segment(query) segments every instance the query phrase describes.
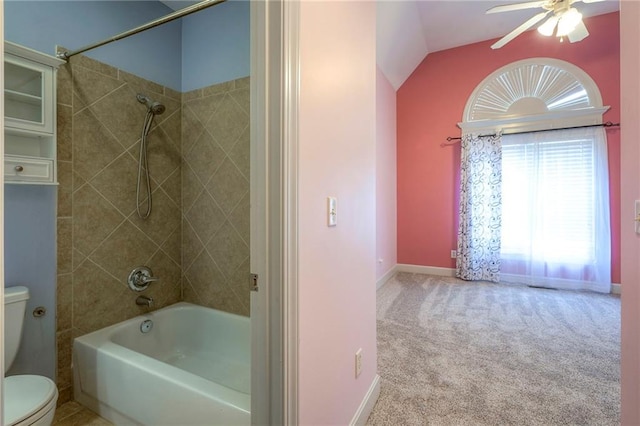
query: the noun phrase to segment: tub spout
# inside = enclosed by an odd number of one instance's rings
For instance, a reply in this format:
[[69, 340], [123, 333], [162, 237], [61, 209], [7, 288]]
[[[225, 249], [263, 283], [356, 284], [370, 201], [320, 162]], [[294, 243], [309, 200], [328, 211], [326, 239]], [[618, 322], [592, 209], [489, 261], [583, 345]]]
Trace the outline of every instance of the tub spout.
[[153, 303], [153, 298], [141, 295], [137, 297], [136, 302], [137, 305], [151, 307]]

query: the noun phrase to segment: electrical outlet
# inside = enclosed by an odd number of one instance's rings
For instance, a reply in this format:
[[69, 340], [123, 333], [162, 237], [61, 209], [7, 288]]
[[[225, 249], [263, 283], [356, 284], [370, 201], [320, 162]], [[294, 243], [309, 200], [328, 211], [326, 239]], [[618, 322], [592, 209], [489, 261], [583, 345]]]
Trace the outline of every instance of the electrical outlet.
[[355, 375], [356, 379], [361, 373], [362, 367], [362, 350], [360, 347], [355, 354]]
[[451, 250], [450, 255], [451, 258], [454, 259], [457, 257], [457, 251], [455, 250]]

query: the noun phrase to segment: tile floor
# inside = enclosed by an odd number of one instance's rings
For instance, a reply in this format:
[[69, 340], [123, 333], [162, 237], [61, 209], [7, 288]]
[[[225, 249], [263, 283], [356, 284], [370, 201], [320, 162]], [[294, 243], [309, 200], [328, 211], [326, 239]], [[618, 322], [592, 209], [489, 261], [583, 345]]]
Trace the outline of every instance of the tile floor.
[[53, 426], [112, 426], [112, 423], [100, 417], [96, 414], [74, 401], [72, 401], [62, 405], [57, 408], [53, 422]]

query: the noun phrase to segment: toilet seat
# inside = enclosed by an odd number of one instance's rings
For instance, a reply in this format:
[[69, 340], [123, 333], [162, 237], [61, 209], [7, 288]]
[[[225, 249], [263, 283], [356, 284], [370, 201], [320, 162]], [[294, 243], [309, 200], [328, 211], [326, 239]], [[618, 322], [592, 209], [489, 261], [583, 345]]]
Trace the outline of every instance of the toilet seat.
[[[55, 410], [58, 393], [55, 383], [46, 377], [33, 375], [19, 375], [4, 377], [4, 411], [3, 418], [5, 426], [18, 426], [39, 424], [38, 421], [43, 420], [46, 415]], [[41, 424], [45, 424], [44, 420]]]

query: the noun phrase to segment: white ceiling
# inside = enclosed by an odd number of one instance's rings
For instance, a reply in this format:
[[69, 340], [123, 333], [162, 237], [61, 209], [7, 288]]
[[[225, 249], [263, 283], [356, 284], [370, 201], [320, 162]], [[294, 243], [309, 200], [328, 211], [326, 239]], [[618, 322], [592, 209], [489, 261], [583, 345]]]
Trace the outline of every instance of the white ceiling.
[[[464, 1], [452, 0], [379, 0], [377, 6], [377, 64], [396, 91], [429, 53], [478, 42], [502, 37], [528, 19], [541, 11], [539, 8], [486, 15], [484, 11], [496, 5], [518, 3], [518, 0], [468, 0]], [[613, 12], [619, 9], [619, 0], [607, 0], [596, 3], [578, 3], [574, 6], [586, 17]]]
[[[428, 54], [468, 44], [502, 37], [528, 19], [542, 10], [532, 9], [485, 15], [486, 10], [496, 5], [518, 3], [520, 0], [377, 0], [377, 64], [392, 85], [397, 90]], [[594, 16], [619, 10], [619, 0], [608, 0], [595, 3], [586, 3], [580, 2], [575, 5], [585, 17]], [[166, 5], [175, 10], [197, 2], [197, 0], [160, 0]]]
[[196, 3], [199, 1], [197, 0], [160, 0], [161, 3], [163, 3], [170, 8], [174, 10], [178, 10]]

